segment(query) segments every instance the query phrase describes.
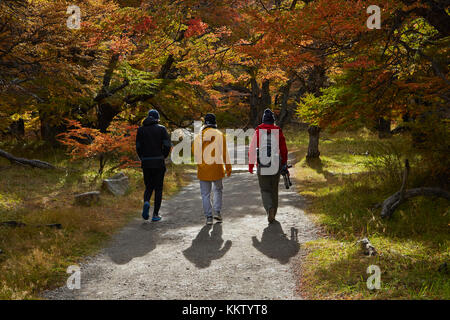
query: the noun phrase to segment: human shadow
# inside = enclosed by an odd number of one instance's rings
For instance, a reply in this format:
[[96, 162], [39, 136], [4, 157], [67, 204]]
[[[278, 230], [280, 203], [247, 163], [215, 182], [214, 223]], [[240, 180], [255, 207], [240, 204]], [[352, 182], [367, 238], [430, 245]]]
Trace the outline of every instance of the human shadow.
[[155, 249], [158, 243], [162, 241], [159, 234], [158, 225], [144, 222], [144, 223], [130, 225], [123, 229], [116, 237], [116, 241], [113, 242], [111, 246], [105, 249], [105, 253], [109, 256], [112, 261], [119, 265], [125, 264], [135, 258], [144, 256]]
[[211, 264], [212, 260], [217, 260], [223, 257], [228, 252], [232, 245], [232, 241], [227, 240], [224, 245], [224, 241], [222, 238], [222, 225], [216, 223], [213, 227], [206, 225], [202, 228], [193, 241], [190, 247], [183, 251], [184, 256], [199, 269], [208, 268]]
[[261, 241], [258, 240], [256, 236], [252, 236], [253, 245], [256, 249], [268, 257], [274, 259], [278, 260], [281, 264], [285, 264], [289, 262], [290, 258], [294, 256], [298, 253], [299, 249], [298, 236], [298, 229], [291, 227], [291, 238], [289, 239], [283, 231], [281, 224], [277, 221], [272, 222], [269, 226], [265, 228], [261, 237]]

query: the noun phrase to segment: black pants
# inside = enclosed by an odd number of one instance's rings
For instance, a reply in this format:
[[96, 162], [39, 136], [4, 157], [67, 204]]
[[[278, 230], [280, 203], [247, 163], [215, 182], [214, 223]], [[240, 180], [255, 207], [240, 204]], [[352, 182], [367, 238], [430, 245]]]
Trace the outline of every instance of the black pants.
[[153, 215], [157, 216], [161, 207], [163, 188], [164, 177], [166, 170], [165, 166], [161, 168], [143, 168], [144, 182], [146, 188], [144, 194], [144, 202], [149, 202], [152, 195], [155, 190], [154, 206]]
[[274, 175], [262, 175], [258, 174], [258, 177], [261, 194], [263, 205], [268, 214], [271, 208], [278, 209], [279, 185], [280, 177], [280, 173]]

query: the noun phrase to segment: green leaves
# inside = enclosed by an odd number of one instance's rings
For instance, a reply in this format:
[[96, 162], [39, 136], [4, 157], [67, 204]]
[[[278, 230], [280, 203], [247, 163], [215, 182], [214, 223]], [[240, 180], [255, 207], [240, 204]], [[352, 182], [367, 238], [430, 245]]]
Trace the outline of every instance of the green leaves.
[[360, 116], [358, 116], [364, 112], [363, 110], [358, 110], [360, 94], [358, 90], [357, 86], [352, 86], [337, 84], [321, 89], [321, 95], [317, 96], [311, 93], [306, 94], [297, 104], [298, 106], [296, 110], [297, 115], [304, 121], [316, 125], [323, 127], [329, 126], [333, 128], [344, 125], [349, 126], [355, 125], [359, 120]]
[[155, 72], [148, 72], [140, 70], [133, 68], [129, 63], [125, 62], [120, 66], [119, 70], [122, 76], [129, 81], [129, 85], [126, 90], [126, 93], [132, 95], [153, 95], [157, 93], [160, 89], [163, 83], [163, 79], [156, 79], [157, 76]]

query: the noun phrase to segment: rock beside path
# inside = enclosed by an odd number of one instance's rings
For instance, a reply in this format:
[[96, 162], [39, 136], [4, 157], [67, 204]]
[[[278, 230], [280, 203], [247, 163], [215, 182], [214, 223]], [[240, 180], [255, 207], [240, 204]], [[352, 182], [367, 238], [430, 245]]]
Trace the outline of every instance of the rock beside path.
[[91, 191], [93, 192], [88, 192], [80, 194], [75, 195], [75, 204], [80, 205], [86, 206], [90, 206], [99, 202], [100, 200], [100, 192], [98, 191]]
[[121, 172], [108, 179], [103, 179], [102, 189], [110, 193], [115, 196], [121, 196], [125, 195], [129, 188], [129, 178], [122, 172]]

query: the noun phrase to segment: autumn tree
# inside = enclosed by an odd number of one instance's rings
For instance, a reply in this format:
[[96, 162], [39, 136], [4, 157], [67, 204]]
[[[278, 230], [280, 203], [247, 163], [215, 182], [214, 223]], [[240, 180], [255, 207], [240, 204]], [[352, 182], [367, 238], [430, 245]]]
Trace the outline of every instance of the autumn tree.
[[[38, 118], [40, 123], [40, 132], [43, 139], [54, 142], [56, 134], [64, 129], [63, 118], [79, 110], [80, 106], [87, 102], [98, 82], [96, 75], [104, 66], [104, 58], [100, 52], [82, 47], [81, 43], [88, 40], [89, 35], [78, 31], [69, 29], [66, 24], [68, 18], [67, 11], [68, 6], [75, 3], [64, 1], [34, 1], [8, 0], [0, 2], [0, 27], [2, 31], [0, 35], [0, 90], [3, 128], [9, 126], [11, 115], [31, 112], [33, 117]], [[83, 13], [83, 21], [96, 20], [114, 11], [115, 7], [113, 1], [103, 0], [95, 0], [88, 3], [82, 2], [78, 3]]]
[[120, 160], [120, 166], [125, 166], [136, 165], [136, 161], [134, 156], [134, 145], [136, 137], [137, 126], [127, 124], [126, 122], [114, 121], [106, 133], [102, 132], [98, 129], [83, 127], [79, 121], [67, 119], [67, 124], [68, 130], [58, 135], [59, 141], [68, 148], [69, 154], [73, 160], [88, 159], [92, 158], [98, 160], [99, 164], [98, 174], [102, 176], [105, 166], [114, 159]]

